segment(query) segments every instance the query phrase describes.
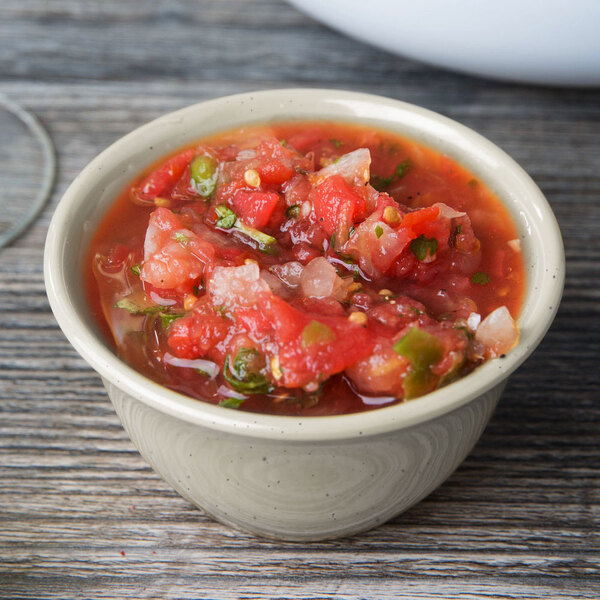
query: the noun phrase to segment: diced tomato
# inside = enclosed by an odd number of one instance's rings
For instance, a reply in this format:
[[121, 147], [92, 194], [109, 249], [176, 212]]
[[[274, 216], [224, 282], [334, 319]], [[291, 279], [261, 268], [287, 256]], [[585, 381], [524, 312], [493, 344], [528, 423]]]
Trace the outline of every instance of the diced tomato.
[[241, 189], [236, 191], [233, 197], [233, 206], [236, 213], [241, 220], [248, 226], [259, 229], [266, 226], [279, 200], [279, 194], [272, 192], [268, 192], [252, 191]]
[[[375, 341], [366, 329], [359, 325], [351, 322], [345, 317], [330, 316], [298, 310], [277, 296], [271, 296], [262, 300], [260, 307], [266, 316], [271, 320], [278, 348], [280, 364], [283, 372], [283, 384], [287, 387], [298, 387], [326, 379], [331, 375], [342, 371], [347, 367], [370, 353], [374, 345]], [[322, 340], [307, 340], [305, 333], [307, 327], [311, 327], [314, 323], [330, 334]]]
[[400, 226], [404, 229], [410, 229], [415, 233], [414, 237], [418, 237], [418, 235], [422, 234], [425, 226], [430, 222], [436, 219], [439, 213], [439, 209], [436, 205], [411, 212], [405, 215]]
[[189, 230], [184, 228], [179, 218], [171, 211], [165, 208], [159, 208], [151, 214], [144, 244], [144, 260], [141, 272], [141, 280], [160, 289], [191, 288], [206, 269], [211, 269], [214, 262], [215, 251], [212, 245]]
[[277, 160], [270, 160], [259, 167], [258, 171], [262, 182], [269, 184], [282, 184], [293, 176], [295, 172], [291, 167]]
[[169, 331], [168, 344], [178, 357], [192, 359], [203, 356], [227, 336], [232, 322], [216, 312], [209, 299], [203, 298], [196, 302], [192, 314], [174, 321]]
[[176, 185], [195, 154], [195, 149], [189, 149], [177, 154], [147, 176], [137, 187], [132, 189], [132, 195], [134, 199], [143, 202], [151, 202], [156, 198], [161, 196], [168, 195], [173, 187]]
[[340, 175], [333, 175], [318, 185], [313, 195], [314, 209], [319, 222], [328, 235], [332, 235], [338, 227], [350, 226], [353, 222], [355, 217], [366, 210], [366, 204], [364, 199], [352, 189]]

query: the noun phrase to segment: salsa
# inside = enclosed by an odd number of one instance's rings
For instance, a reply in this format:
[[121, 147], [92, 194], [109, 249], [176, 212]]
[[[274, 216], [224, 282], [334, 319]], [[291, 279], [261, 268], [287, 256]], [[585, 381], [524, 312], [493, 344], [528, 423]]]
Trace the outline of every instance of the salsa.
[[200, 400], [239, 410], [288, 415], [331, 415], [363, 411], [416, 398], [469, 373], [486, 360], [503, 356], [518, 342], [517, 318], [524, 293], [524, 267], [517, 231], [502, 203], [479, 181], [453, 160], [416, 142], [388, 132], [348, 124], [324, 122], [294, 122], [244, 128], [208, 138], [163, 158], [126, 186], [92, 238], [85, 275], [87, 294], [95, 315], [124, 361], [156, 382]]

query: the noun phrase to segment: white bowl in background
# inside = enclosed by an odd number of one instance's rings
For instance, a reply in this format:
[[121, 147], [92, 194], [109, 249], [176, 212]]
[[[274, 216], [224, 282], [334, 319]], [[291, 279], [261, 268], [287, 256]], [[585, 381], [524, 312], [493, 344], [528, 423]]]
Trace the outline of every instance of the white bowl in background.
[[367, 3], [344, 0], [287, 0], [293, 5], [325, 24], [350, 36], [391, 52], [437, 66], [470, 74], [525, 83], [573, 86], [600, 86], [600, 3], [592, 0], [507, 0], [500, 2], [473, 0], [371, 0]]
[[[449, 119], [416, 106], [377, 96], [333, 90], [287, 89], [236, 95], [197, 104], [164, 116], [124, 136], [94, 159], [76, 178], [58, 204], [48, 232], [44, 268], [48, 296], [57, 321], [74, 347], [103, 378], [106, 389], [128, 434], [146, 460], [178, 492], [218, 520], [256, 534], [291, 540], [315, 540], [343, 536], [367, 530], [401, 513], [440, 485], [460, 464], [480, 436], [510, 375], [537, 346], [551, 323], [560, 300], [564, 276], [564, 253], [559, 229], [547, 201], [528, 175], [503, 151], [473, 131]], [[358, 414], [300, 418], [249, 413], [211, 405], [171, 391], [143, 377], [120, 360], [106, 342], [86, 303], [81, 277], [84, 257], [92, 234], [122, 188], [139, 172], [167, 153], [204, 136], [246, 124], [289, 119], [327, 119], [371, 125], [404, 135], [435, 148], [461, 163], [500, 197], [517, 224], [527, 268], [526, 297], [518, 322], [521, 332], [520, 343], [504, 359], [492, 360], [459, 381], [420, 398], [402, 404]]]

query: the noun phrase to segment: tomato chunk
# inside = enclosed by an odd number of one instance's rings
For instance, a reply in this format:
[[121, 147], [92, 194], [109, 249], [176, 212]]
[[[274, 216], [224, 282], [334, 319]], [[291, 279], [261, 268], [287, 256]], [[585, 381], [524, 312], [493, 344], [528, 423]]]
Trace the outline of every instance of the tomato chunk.
[[350, 226], [354, 220], [356, 216], [364, 212], [366, 208], [366, 204], [364, 198], [357, 194], [340, 175], [333, 175], [318, 185], [315, 191], [313, 200], [315, 213], [319, 222], [328, 235], [332, 235], [338, 227]]
[[252, 227], [259, 229], [266, 226], [279, 200], [279, 194], [272, 192], [251, 191], [243, 189], [238, 189], [233, 196], [233, 203], [234, 209], [239, 218], [246, 224]]
[[132, 196], [137, 200], [143, 202], [150, 202], [160, 196], [167, 195], [175, 186], [188, 166], [195, 154], [195, 149], [187, 149], [173, 157], [147, 176], [137, 187], [132, 190]]
[[306, 312], [295, 308], [276, 296], [272, 296], [262, 302], [261, 307], [265, 315], [271, 320], [278, 348], [278, 355], [283, 373], [283, 385], [290, 387], [300, 387], [324, 380], [333, 374], [341, 372], [347, 367], [370, 353], [376, 341], [365, 328], [349, 321], [346, 317], [326, 316], [322, 314]]

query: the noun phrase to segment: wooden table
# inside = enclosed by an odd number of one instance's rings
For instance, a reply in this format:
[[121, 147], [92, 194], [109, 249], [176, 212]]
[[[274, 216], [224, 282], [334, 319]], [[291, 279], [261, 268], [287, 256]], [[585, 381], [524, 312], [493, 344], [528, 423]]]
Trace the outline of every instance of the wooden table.
[[[278, 0], [3, 0], [0, 10], [0, 90], [38, 115], [55, 141], [59, 163], [56, 186], [48, 206], [27, 233], [0, 252], [0, 590], [0, 598], [260, 598], [270, 599], [371, 598], [600, 598], [599, 324], [600, 308], [600, 91], [536, 88], [493, 82], [439, 71], [380, 52], [324, 28]], [[425, 501], [385, 526], [355, 538], [315, 544], [290, 544], [256, 539], [213, 522], [172, 491], [142, 460], [124, 433], [97, 376], [66, 342], [49, 309], [42, 277], [43, 243], [50, 217], [63, 191], [82, 167], [112, 141], [155, 116], [198, 101], [230, 93], [283, 86], [333, 87], [373, 92], [423, 105], [476, 129], [502, 147], [527, 169], [547, 196], [559, 220], [565, 240], [568, 268], [564, 299], [554, 325], [534, 356], [512, 377], [500, 405], [479, 444], [455, 474]]]

